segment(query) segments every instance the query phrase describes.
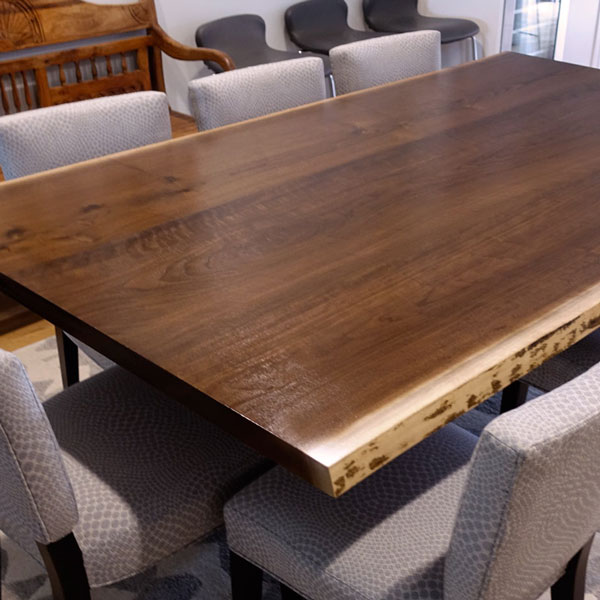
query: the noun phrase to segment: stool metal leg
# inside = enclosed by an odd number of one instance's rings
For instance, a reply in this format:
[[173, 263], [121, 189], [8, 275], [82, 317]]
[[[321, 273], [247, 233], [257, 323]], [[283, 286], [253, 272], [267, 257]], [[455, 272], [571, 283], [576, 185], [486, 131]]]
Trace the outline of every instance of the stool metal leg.
[[471, 37], [472, 43], [472, 49], [473, 61], [478, 60], [479, 56], [478, 55], [478, 51], [477, 40], [475, 36]]
[[336, 97], [337, 95], [336, 89], [335, 82], [334, 78], [332, 74], [329, 75], [329, 79], [332, 95], [332, 97]]

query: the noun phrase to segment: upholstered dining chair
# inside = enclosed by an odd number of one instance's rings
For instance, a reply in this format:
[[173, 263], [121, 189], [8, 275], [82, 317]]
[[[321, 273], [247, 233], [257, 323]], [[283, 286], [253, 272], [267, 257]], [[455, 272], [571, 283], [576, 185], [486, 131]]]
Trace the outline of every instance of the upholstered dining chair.
[[347, 44], [334, 48], [329, 52], [338, 94], [343, 94], [391, 82], [441, 69], [441, 57], [440, 34], [436, 31], [423, 31], [413, 33], [392, 35], [380, 38]]
[[307, 57], [244, 68], [194, 80], [189, 83], [189, 100], [199, 130], [203, 131], [280, 111], [324, 99], [326, 94], [323, 64], [321, 58]]
[[[264, 20], [261, 16], [253, 14], [243, 14], [225, 17], [203, 24], [196, 31], [196, 44], [200, 47], [208, 47], [220, 50], [233, 58], [237, 69], [264, 64], [314, 56], [320, 58], [323, 62], [325, 76], [329, 81], [331, 87], [332, 95], [335, 95], [335, 85], [332, 77], [330, 61], [328, 57], [298, 50], [278, 50], [268, 45], [266, 39], [266, 25]], [[225, 70], [216, 62], [206, 62], [207, 66], [215, 73], [221, 73]]]
[[362, 31], [351, 28], [348, 24], [348, 7], [345, 0], [306, 0], [288, 7], [285, 13], [285, 23], [290, 39], [303, 50], [327, 55], [332, 47], [357, 41], [370, 39], [386, 35], [372, 31]]
[[431, 17], [420, 14], [418, 10], [418, 0], [363, 0], [363, 11], [365, 20], [368, 26], [375, 31], [391, 33], [403, 33], [424, 30], [438, 30], [441, 34], [441, 43], [445, 44], [468, 39], [472, 39], [472, 51], [474, 60], [478, 58], [476, 37], [479, 32], [479, 26], [473, 21], [466, 19]]
[[225, 505], [225, 523], [232, 556], [234, 600], [259, 598], [261, 568], [284, 583], [284, 598], [388, 600], [535, 600], [551, 586], [553, 600], [584, 600], [585, 569], [592, 538], [600, 523], [600, 365], [567, 384], [493, 420], [479, 438], [451, 423], [337, 499], [329, 497], [278, 467], [250, 484]]
[[[147, 91], [93, 99], [37, 109], [0, 117], [0, 166], [7, 180], [13, 179], [165, 140], [171, 138], [171, 128], [167, 98], [163, 92]], [[63, 383], [65, 387], [78, 381], [78, 346], [104, 368], [113, 365], [110, 361], [78, 341], [57, 330], [57, 338]]]
[[90, 590], [133, 576], [222, 525], [222, 508], [226, 499], [270, 465], [239, 442], [117, 366], [71, 387], [41, 404], [22, 365], [15, 356], [0, 349], [0, 529], [35, 558], [43, 560], [48, 571], [55, 600], [90, 600]]

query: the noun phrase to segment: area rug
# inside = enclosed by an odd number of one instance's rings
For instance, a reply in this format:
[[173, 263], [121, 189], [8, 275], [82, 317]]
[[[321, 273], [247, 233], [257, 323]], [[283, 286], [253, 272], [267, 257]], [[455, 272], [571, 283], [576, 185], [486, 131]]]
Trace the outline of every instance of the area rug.
[[[94, 590], [91, 597], [95, 600], [230, 600], [228, 553], [223, 529], [214, 532], [209, 538], [192, 545], [163, 561], [143, 574], [114, 585]], [[0, 550], [1, 600], [52, 600], [50, 586], [43, 567], [0, 532]], [[62, 389], [55, 342], [52, 337], [14, 352], [24, 364], [41, 399], [46, 399]], [[586, 600], [600, 600], [600, 539], [593, 546], [589, 565]], [[464, 416], [461, 424], [466, 428], [478, 429], [493, 417], [494, 411], [493, 406], [500, 400], [496, 396], [489, 404]], [[82, 379], [91, 376], [101, 369], [80, 352], [80, 375]], [[277, 583], [266, 577], [264, 600], [280, 600]], [[551, 600], [547, 592], [540, 600]]]

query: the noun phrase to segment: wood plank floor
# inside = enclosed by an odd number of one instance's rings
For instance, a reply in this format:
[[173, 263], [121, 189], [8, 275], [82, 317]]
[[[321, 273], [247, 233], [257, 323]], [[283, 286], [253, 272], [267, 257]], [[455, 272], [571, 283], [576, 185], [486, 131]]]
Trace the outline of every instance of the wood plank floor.
[[11, 352], [23, 347], [45, 339], [54, 335], [54, 326], [50, 323], [44, 320], [39, 320], [33, 323], [13, 330], [0, 336], [0, 348]]

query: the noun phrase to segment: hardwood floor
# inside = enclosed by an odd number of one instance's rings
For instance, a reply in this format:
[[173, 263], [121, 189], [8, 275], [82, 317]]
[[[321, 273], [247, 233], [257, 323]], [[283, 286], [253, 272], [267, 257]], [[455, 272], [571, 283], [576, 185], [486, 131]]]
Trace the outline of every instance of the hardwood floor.
[[[38, 316], [32, 313], [0, 292], [0, 347], [7, 350], [15, 349], [39, 340], [31, 337], [38, 330], [46, 332], [40, 340], [53, 334], [53, 330], [48, 334], [44, 322], [40, 321]], [[172, 135], [174, 139], [198, 132], [194, 119], [190, 116], [172, 110], [171, 115]], [[1, 169], [0, 170], [0, 182], [4, 181]], [[5, 346], [7, 344], [12, 347]], [[50, 327], [50, 324], [45, 324]]]
[[54, 335], [54, 326], [50, 323], [44, 320], [38, 320], [33, 323], [27, 325], [13, 330], [4, 334], [0, 335], [0, 348], [11, 352], [20, 348], [34, 343], [41, 340], [45, 339]]
[[196, 133], [198, 132], [195, 121], [191, 116], [181, 113], [175, 111], [171, 111], [172, 138], [177, 138]]
[[1, 335], [39, 320], [40, 317], [29, 311], [19, 304], [4, 294], [0, 293], [0, 335]]

